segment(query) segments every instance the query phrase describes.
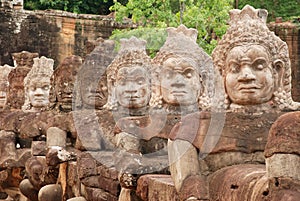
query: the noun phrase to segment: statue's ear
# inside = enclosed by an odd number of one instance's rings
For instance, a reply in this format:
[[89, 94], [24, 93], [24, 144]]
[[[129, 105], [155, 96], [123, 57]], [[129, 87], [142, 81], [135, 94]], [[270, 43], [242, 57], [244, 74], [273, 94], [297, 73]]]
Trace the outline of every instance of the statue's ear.
[[284, 74], [284, 62], [282, 60], [278, 59], [274, 61], [273, 64], [273, 69], [275, 70], [276, 76], [275, 74], [276, 78], [276, 86], [277, 84], [276, 88], [281, 87], [283, 86]]

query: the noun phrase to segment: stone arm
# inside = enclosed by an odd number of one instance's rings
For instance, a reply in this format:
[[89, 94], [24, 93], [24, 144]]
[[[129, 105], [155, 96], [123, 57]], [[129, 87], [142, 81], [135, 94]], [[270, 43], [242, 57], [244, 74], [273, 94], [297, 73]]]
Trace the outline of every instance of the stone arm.
[[170, 168], [171, 176], [174, 182], [176, 190], [179, 194], [181, 200], [208, 200], [208, 186], [205, 177], [202, 176], [200, 167], [199, 162], [197, 149], [189, 142], [181, 139], [177, 139], [173, 141], [171, 140], [168, 141], [168, 149]]

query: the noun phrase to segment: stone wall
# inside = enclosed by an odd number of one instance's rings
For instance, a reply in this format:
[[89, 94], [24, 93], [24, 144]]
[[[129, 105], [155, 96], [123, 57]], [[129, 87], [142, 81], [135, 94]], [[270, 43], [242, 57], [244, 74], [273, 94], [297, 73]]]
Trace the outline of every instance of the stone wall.
[[88, 15], [68, 13], [69, 12], [51, 10], [43, 11], [28, 11], [21, 9], [8, 9], [0, 8], [0, 40], [1, 44], [0, 55], [0, 61], [1, 65], [8, 64], [13, 65], [11, 53], [24, 51], [37, 52], [42, 56], [46, 56], [55, 60], [55, 66], [57, 66], [64, 58], [73, 54], [83, 57], [87, 54], [86, 41], [95, 40], [100, 37], [106, 39], [110, 36], [112, 31], [117, 28], [133, 27], [129, 22], [121, 24], [116, 22], [112, 16]]
[[275, 23], [270, 23], [269, 26], [270, 30], [274, 31], [276, 35], [277, 35], [283, 40], [286, 42], [289, 48], [289, 53], [291, 62], [292, 74], [292, 96], [295, 101], [300, 101], [300, 27], [299, 25], [288, 22], [277, 22]]

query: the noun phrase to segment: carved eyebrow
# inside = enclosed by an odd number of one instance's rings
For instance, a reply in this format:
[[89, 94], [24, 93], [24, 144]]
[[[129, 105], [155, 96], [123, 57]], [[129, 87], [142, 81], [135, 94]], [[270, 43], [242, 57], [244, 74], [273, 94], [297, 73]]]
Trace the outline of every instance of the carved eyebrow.
[[252, 64], [258, 61], [262, 61], [267, 62], [267, 60], [263, 57], [259, 57], [255, 59], [252, 63]]
[[230, 61], [229, 59], [228, 66], [230, 66], [232, 64], [237, 64], [238, 66], [240, 62], [239, 62], [235, 59], [231, 59]]
[[238, 59], [236, 58], [234, 59], [229, 59], [227, 63], [229, 63], [233, 62], [238, 63]]

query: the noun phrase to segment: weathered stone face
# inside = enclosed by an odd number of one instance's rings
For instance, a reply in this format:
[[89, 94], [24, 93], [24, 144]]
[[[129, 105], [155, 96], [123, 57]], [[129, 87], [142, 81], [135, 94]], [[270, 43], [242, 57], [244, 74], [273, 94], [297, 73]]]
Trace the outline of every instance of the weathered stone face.
[[274, 90], [276, 86], [277, 80], [273, 75], [277, 72], [273, 72], [272, 64], [265, 48], [261, 46], [257, 45], [251, 45], [247, 46], [238, 46], [231, 49], [227, 56], [225, 70], [226, 68], [225, 83], [225, 87], [230, 100], [233, 103], [244, 105], [250, 104], [251, 105], [264, 103], [268, 101], [272, 98]]
[[54, 62], [53, 59], [49, 59], [45, 57], [40, 57], [42, 58], [35, 58], [34, 60], [34, 64], [32, 68], [24, 80], [25, 92], [25, 102], [23, 106], [23, 110], [30, 110], [35, 111], [42, 110], [47, 108], [49, 104], [50, 83], [50, 79], [52, 75], [53, 71], [53, 66]]
[[107, 66], [111, 63], [114, 58], [116, 54], [114, 49], [115, 45], [113, 40], [99, 40], [98, 46], [86, 57], [84, 62], [78, 73], [77, 77], [76, 88], [76, 107], [84, 109], [102, 109], [107, 102], [108, 96], [108, 92], [106, 70]]
[[115, 87], [117, 99], [119, 104], [124, 107], [127, 108], [141, 108], [147, 106], [149, 102], [150, 98], [151, 91], [150, 86], [150, 76], [145, 69], [140, 66], [135, 66], [133, 67], [124, 67], [120, 68], [117, 74], [116, 85]]
[[138, 110], [146, 107], [149, 103], [151, 92], [150, 85], [151, 81], [151, 77], [150, 70], [152, 65], [149, 57], [146, 53], [145, 46], [146, 48], [146, 41], [132, 37], [129, 39], [121, 39], [121, 48], [116, 57], [108, 67], [107, 71], [108, 79], [108, 86], [109, 98], [106, 107], [110, 109], [127, 108], [135, 110], [136, 109]]
[[162, 98], [167, 104], [174, 105], [190, 105], [197, 104], [199, 96], [202, 91], [201, 80], [199, 75], [193, 66], [191, 62], [195, 62], [187, 59], [178, 57], [180, 58], [170, 58], [166, 60], [163, 64], [163, 68], [160, 79], [161, 83]]
[[178, 113], [178, 108], [181, 107], [181, 113], [189, 113], [194, 112], [200, 109], [206, 109], [211, 107], [211, 99], [214, 94], [214, 79], [212, 60], [196, 43], [197, 33], [197, 29], [189, 29], [183, 25], [181, 25], [177, 28], [167, 28], [168, 36], [165, 43], [161, 48], [153, 60], [155, 66], [153, 84], [154, 85], [150, 102], [152, 107], [163, 107], [167, 109], [169, 113]]
[[8, 79], [10, 84], [8, 96], [8, 100], [7, 101], [11, 109], [20, 109], [24, 103], [25, 101], [24, 79], [32, 67], [34, 62], [33, 61], [34, 58], [38, 57], [38, 53], [33, 53], [25, 51], [24, 51], [17, 53], [13, 53], [12, 55], [14, 62], [15, 67], [8, 76]]
[[82, 103], [85, 108], [101, 108], [106, 104], [108, 95], [107, 86], [106, 76], [100, 71], [96, 69], [90, 69], [83, 75], [83, 79], [81, 81], [80, 91], [80, 95], [82, 100]]
[[33, 108], [37, 109], [40, 108], [44, 108], [48, 106], [49, 102], [50, 83], [50, 78], [44, 77], [36, 77], [33, 79], [31, 79], [28, 88], [28, 94], [29, 100]]
[[290, 82], [291, 69], [287, 44], [268, 29], [266, 22], [268, 11], [261, 9], [255, 9], [250, 6], [246, 6], [241, 10], [232, 10], [230, 13], [230, 26], [214, 50], [212, 56], [215, 65], [222, 75], [228, 97], [225, 102], [229, 108], [233, 109], [238, 108], [243, 108], [254, 105], [260, 110], [266, 107], [270, 110], [270, 105], [276, 106], [274, 107], [279, 110], [286, 109], [290, 109], [294, 110], [299, 108], [299, 103], [292, 102], [291, 93], [291, 80]]
[[73, 56], [66, 57], [62, 63], [56, 68], [53, 74], [54, 75], [53, 84], [54, 91], [57, 103], [59, 107], [58, 109], [60, 110], [67, 111], [71, 111], [72, 107], [73, 95], [74, 87], [77, 74], [78, 71], [82, 64], [82, 60], [80, 56], [71, 55]]

